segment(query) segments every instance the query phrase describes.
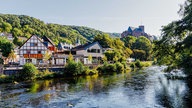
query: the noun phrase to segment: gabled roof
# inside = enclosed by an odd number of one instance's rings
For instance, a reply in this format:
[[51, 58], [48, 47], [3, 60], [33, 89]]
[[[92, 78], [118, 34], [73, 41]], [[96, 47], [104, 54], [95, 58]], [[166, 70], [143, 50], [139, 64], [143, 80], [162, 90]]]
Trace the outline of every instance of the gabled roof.
[[[27, 39], [18, 49], [20, 49], [30, 38], [31, 40], [31, 37], [35, 36], [41, 43], [42, 41], [43, 46], [44, 45], [42, 40], [36, 35], [33, 35]], [[45, 45], [45, 47], [46, 47], [46, 46]]]
[[80, 45], [74, 48], [72, 48], [72, 51], [83, 50], [85, 50], [91, 46], [95, 45], [93, 44], [98, 44], [101, 49], [102, 47], [97, 41], [92, 43], [89, 42], [83, 45]]
[[135, 30], [137, 28], [129, 26], [128, 31], [131, 30], [131, 32]]
[[44, 41], [48, 41], [50, 43], [54, 46], [55, 46], [51, 39], [50, 40], [47, 36], [43, 36], [42, 38]]

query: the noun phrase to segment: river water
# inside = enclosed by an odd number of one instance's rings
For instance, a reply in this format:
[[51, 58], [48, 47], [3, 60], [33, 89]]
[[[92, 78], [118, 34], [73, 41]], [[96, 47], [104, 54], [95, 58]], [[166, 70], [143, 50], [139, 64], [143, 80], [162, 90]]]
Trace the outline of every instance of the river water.
[[179, 79], [171, 79], [166, 77], [165, 73], [161, 71], [165, 68], [162, 66], [153, 66], [142, 70], [134, 71], [120, 74], [116, 74], [99, 76], [92, 76], [73, 78], [58, 79], [46, 80], [37, 81], [32, 83], [8, 84], [4, 84], [0, 85], [0, 108], [8, 107], [13, 108], [50, 108], [188, 108], [192, 107], [192, 94], [189, 82], [185, 80]]

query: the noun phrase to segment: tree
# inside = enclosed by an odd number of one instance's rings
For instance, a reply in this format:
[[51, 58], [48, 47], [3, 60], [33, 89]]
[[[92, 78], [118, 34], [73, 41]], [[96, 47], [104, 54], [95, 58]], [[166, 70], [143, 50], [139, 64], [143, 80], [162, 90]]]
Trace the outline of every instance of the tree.
[[122, 39], [125, 44], [126, 47], [131, 48], [132, 48], [132, 46], [136, 41], [137, 38], [133, 36], [128, 36], [126, 37], [125, 37]]
[[8, 58], [10, 60], [12, 61], [10, 62], [14, 62], [14, 60], [15, 60], [17, 56], [14, 52], [15, 51], [11, 51], [11, 53], [9, 53]]
[[21, 41], [22, 40], [17, 37], [14, 37], [13, 42], [15, 45], [20, 46], [24, 43]]
[[90, 62], [91, 64], [92, 62], [92, 55], [90, 55], [89, 54], [88, 59]]
[[146, 52], [143, 50], [134, 49], [133, 52], [133, 56], [132, 57], [136, 59], [143, 60], [145, 60]]
[[112, 46], [113, 42], [112, 38], [109, 38], [111, 37], [107, 34], [102, 34], [104, 35], [98, 35], [94, 37], [94, 40], [95, 42], [98, 41], [100, 45], [104, 48], [107, 48]]
[[47, 65], [48, 68], [48, 62], [52, 55], [51, 52], [47, 51], [46, 51], [43, 57], [44, 60]]
[[12, 28], [11, 24], [7, 23], [8, 22], [3, 22], [1, 27], [3, 32], [5, 32], [9, 33], [12, 29]]
[[142, 56], [144, 56], [143, 59], [144, 60], [150, 60], [151, 59], [152, 45], [150, 40], [143, 36], [139, 36], [141, 37], [137, 38], [136, 42], [133, 44], [132, 48], [135, 49], [141, 50], [145, 51], [145, 55]]
[[37, 74], [37, 68], [31, 63], [27, 63], [23, 66], [22, 73], [21, 71], [19, 77], [20, 75], [20, 79], [25, 80], [34, 80]]
[[5, 57], [9, 57], [8, 56], [11, 52], [13, 49], [14, 45], [10, 42], [6, 42], [2, 44], [1, 43], [0, 47], [2, 51], [2, 55]]
[[67, 62], [73, 61], [73, 55], [70, 53], [68, 57], [68, 61]]
[[156, 57], [158, 62], [166, 64], [173, 68], [191, 68], [192, 66], [192, 61], [191, 63], [192, 58], [192, 54], [191, 56], [192, 50], [192, 46], [191, 42], [192, 36], [191, 30], [192, 32], [192, 28], [191, 24], [192, 20], [191, 18], [192, 14], [191, 8], [192, 10], [192, 1], [190, 0], [186, 0], [184, 4], [184, 5], [181, 6], [179, 13], [182, 17], [180, 20], [176, 21], [174, 21], [163, 27], [162, 32], [162, 39], [159, 41], [155, 43], [154, 54], [155, 58]]
[[13, 28], [12, 33], [14, 37], [23, 36], [23, 32], [19, 29], [17, 28]]

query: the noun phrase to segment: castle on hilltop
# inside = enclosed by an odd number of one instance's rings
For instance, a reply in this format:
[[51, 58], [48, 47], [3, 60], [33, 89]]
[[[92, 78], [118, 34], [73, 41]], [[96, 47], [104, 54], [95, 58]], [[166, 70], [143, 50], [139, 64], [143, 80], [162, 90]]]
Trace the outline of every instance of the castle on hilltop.
[[154, 40], [154, 36], [151, 35], [145, 32], [145, 28], [144, 25], [141, 25], [137, 28], [129, 26], [128, 29], [121, 34], [121, 38], [123, 38], [127, 36], [136, 36], [134, 37], [144, 36], [150, 40], [152, 40], [150, 41]]

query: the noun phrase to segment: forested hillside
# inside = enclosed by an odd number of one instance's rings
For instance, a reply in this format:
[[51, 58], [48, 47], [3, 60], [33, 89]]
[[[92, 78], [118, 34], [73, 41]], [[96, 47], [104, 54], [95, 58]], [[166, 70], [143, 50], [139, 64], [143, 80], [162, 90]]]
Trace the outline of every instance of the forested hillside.
[[104, 34], [104, 32], [90, 28], [86, 27], [76, 26], [69, 26], [65, 25], [53, 24], [49, 23], [47, 24], [40, 20], [29, 16], [23, 15], [18, 15], [4, 14], [0, 14], [0, 32], [4, 32], [13, 34], [14, 37], [18, 39], [17, 40], [18, 42], [19, 37], [27, 37], [27, 38], [34, 34], [40, 36], [46, 36], [53, 40], [56, 44], [60, 41], [70, 43], [75, 43], [77, 39], [80, 39], [82, 43], [85, 43], [87, 41], [92, 41], [94, 37], [94, 36]]

